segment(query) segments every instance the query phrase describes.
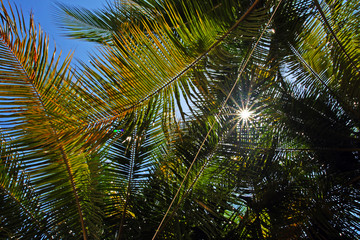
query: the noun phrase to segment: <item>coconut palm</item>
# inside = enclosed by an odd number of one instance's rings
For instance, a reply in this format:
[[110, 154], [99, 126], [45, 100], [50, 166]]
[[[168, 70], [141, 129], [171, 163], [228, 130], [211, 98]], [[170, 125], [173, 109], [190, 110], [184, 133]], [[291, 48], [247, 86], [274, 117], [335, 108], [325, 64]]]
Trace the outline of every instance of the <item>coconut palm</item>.
[[33, 23], [32, 16], [28, 25], [19, 9], [2, 6], [0, 51], [1, 127], [1, 166], [0, 183], [1, 219], [0, 236], [4, 238], [64, 239], [167, 239], [350, 239], [359, 234], [358, 179], [359, 120], [358, 63], [358, 3], [354, 1], [171, 1], [116, 1], [103, 10], [94, 11], [61, 5], [59, 19], [63, 22], [69, 36], [97, 42], [100, 53], [92, 55], [90, 64], [80, 63], [77, 72], [70, 67], [71, 55], [63, 63], [47, 50], [47, 37]]

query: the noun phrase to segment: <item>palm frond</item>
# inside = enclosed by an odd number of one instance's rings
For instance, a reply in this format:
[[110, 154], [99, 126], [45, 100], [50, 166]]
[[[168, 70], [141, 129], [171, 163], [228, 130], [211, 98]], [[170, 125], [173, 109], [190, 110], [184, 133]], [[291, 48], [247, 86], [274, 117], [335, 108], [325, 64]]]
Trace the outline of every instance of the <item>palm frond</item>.
[[34, 188], [31, 184], [28, 174], [22, 169], [17, 161], [18, 156], [15, 151], [13, 155], [9, 155], [9, 149], [12, 148], [8, 144], [5, 137], [1, 135], [0, 156], [0, 192], [1, 212], [0, 217], [2, 224], [0, 230], [0, 236], [5, 239], [10, 238], [17, 238], [21, 237], [45, 239], [52, 239], [51, 232], [46, 223], [47, 218], [47, 214], [41, 211], [39, 206], [40, 202], [39, 196], [35, 193]]
[[[117, 18], [111, 16], [111, 11], [108, 9], [101, 11], [91, 11], [83, 8], [73, 7], [69, 7], [63, 4], [58, 4], [58, 7], [61, 12], [65, 13], [64, 15], [58, 16], [60, 22], [61, 22], [66, 26], [64, 27], [67, 31], [71, 30], [68, 34], [69, 37], [83, 39], [87, 41], [92, 41], [102, 43], [108, 42], [111, 38], [113, 31], [119, 27], [113, 23], [120, 22]], [[125, 17], [124, 21], [127, 20]], [[119, 17], [119, 15], [116, 16]]]
[[[91, 93], [99, 98], [101, 102], [110, 103], [113, 112], [108, 112], [109, 116], [115, 118], [120, 114], [124, 115], [147, 104], [152, 99], [169, 99], [162, 103], [164, 107], [163, 113], [167, 109], [174, 112], [176, 107], [174, 103], [183, 97], [186, 98], [190, 96], [184, 89], [189, 89], [191, 80], [191, 86], [198, 96], [210, 94], [207, 88], [207, 79], [198, 74], [194, 73], [192, 69], [211, 51], [223, 41], [225, 37], [236, 29], [245, 32], [247, 36], [258, 33], [257, 28], [263, 24], [252, 21], [252, 16], [258, 18], [263, 15], [266, 20], [267, 9], [255, 8], [257, 1], [249, 8], [247, 4], [237, 6], [241, 12], [240, 17], [236, 20], [237, 14], [233, 15], [229, 21], [222, 24], [216, 23], [214, 19], [219, 19], [222, 13], [230, 14], [227, 8], [220, 6], [215, 8], [211, 5], [205, 5], [195, 2], [184, 2], [175, 8], [175, 3], [164, 1], [160, 7], [151, 10], [157, 21], [145, 19], [141, 21], [141, 26], [134, 23], [113, 33], [113, 42], [101, 49], [101, 54], [93, 57], [91, 66], [85, 66], [87, 78], [81, 80], [86, 89], [91, 89]], [[105, 62], [99, 61], [100, 57], [105, 59]], [[203, 67], [196, 72], [204, 71]], [[251, 28], [248, 27], [251, 21]]]
[[[297, 38], [293, 44], [289, 44], [295, 56], [288, 59], [287, 64], [291, 78], [295, 78], [298, 84], [302, 85], [306, 89], [316, 95], [318, 91], [324, 92], [325, 91], [336, 99], [348, 113], [352, 115], [356, 122], [359, 118], [357, 106], [358, 93], [356, 91], [358, 74], [356, 62], [359, 54], [353, 48], [358, 44], [355, 40], [357, 36], [352, 27], [352, 22], [357, 22], [357, 17], [353, 12], [357, 5], [355, 2], [347, 2], [346, 13], [339, 10], [340, 2], [334, 2], [335, 9], [324, 3], [320, 10], [320, 13], [313, 13], [308, 16], [304, 26], [304, 30]], [[348, 19], [348, 24], [343, 25], [346, 21], [342, 19]], [[342, 29], [338, 34], [335, 29]]]
[[[49, 227], [56, 228], [56, 232], [60, 234], [71, 231], [77, 234], [81, 232], [86, 239], [87, 234], [85, 217], [93, 216], [95, 220], [98, 216], [91, 215], [85, 216], [87, 211], [91, 212], [92, 204], [86, 204], [80, 201], [81, 198], [87, 199], [89, 193], [85, 183], [89, 181], [88, 167], [85, 161], [85, 155], [81, 151], [80, 147], [69, 141], [71, 136], [66, 136], [62, 131], [74, 121], [80, 120], [71, 115], [70, 100], [71, 87], [70, 56], [61, 65], [55, 55], [49, 58], [48, 45], [48, 40], [41, 30], [34, 27], [32, 16], [29, 24], [25, 24], [25, 19], [19, 11], [10, 7], [8, 12], [2, 2], [0, 37], [0, 87], [1, 97], [4, 101], [0, 108], [1, 114], [1, 123], [4, 132], [10, 139], [9, 144], [13, 147], [6, 154], [19, 153], [17, 161], [21, 167], [27, 170], [36, 195], [42, 200], [39, 209], [49, 214]], [[78, 134], [71, 138], [78, 140], [82, 136]]]
[[103, 191], [107, 194], [105, 201], [105, 213], [107, 217], [108, 231], [119, 239], [128, 235], [127, 230], [124, 226], [128, 226], [133, 219], [139, 219], [137, 212], [139, 207], [134, 202], [136, 198], [141, 196], [142, 189], [144, 188], [149, 177], [152, 166], [154, 162], [154, 156], [160, 151], [161, 147], [165, 142], [164, 134], [161, 128], [161, 119], [158, 117], [154, 119], [152, 113], [147, 113], [150, 115], [149, 121], [141, 124], [138, 122], [133, 124], [135, 127], [139, 123], [138, 127], [124, 129], [117, 140], [110, 145], [103, 160], [106, 167], [105, 171], [106, 176], [103, 180], [104, 187]]

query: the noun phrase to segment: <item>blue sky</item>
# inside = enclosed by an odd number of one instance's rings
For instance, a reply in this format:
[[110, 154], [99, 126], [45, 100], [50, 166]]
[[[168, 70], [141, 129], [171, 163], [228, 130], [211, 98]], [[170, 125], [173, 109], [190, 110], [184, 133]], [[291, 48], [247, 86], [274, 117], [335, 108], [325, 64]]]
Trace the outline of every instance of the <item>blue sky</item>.
[[[93, 44], [78, 40], [69, 39], [64, 36], [64, 32], [60, 29], [59, 24], [56, 20], [55, 15], [56, 10], [55, 3], [57, 2], [64, 3], [70, 5], [85, 7], [89, 9], [100, 8], [106, 4], [106, 0], [10, 0], [10, 2], [15, 4], [22, 9], [25, 17], [27, 18], [32, 10], [34, 16], [35, 22], [40, 24], [43, 30], [49, 35], [50, 39], [50, 48], [53, 48], [55, 41], [57, 50], [58, 51], [62, 50], [62, 57], [66, 56], [70, 51], [75, 51], [74, 56], [75, 59], [80, 59], [84, 61], [88, 60], [88, 52], [92, 52], [94, 49], [94, 44]], [[3, 2], [7, 5], [7, 0]]]

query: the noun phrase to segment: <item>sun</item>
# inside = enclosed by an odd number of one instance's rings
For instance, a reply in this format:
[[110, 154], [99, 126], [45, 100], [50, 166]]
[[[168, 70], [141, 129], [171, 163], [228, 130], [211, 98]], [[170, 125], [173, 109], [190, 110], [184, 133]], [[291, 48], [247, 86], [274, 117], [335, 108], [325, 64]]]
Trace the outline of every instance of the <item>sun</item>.
[[239, 111], [239, 115], [243, 121], [248, 121], [251, 116], [252, 116], [252, 111], [248, 110], [250, 109], [244, 108], [246, 109], [243, 109]]

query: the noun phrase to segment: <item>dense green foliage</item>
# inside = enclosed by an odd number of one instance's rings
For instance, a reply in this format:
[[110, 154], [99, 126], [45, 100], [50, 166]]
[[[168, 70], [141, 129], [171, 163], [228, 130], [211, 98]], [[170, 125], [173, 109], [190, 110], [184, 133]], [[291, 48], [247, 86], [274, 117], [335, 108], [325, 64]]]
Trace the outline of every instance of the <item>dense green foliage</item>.
[[[359, 161], [360, 141], [360, 3], [355, 0], [284, 0], [117, 0], [100, 10], [91, 10], [58, 4], [58, 17], [69, 37], [95, 42], [99, 50], [88, 63], [71, 63], [71, 55], [63, 62], [48, 50], [48, 39], [41, 29], [34, 26], [32, 17], [28, 20], [16, 6], [2, 6], [0, 32], [0, 239], [133, 239], [277, 239], [356, 239], [360, 237]], [[240, 116], [245, 109], [252, 113], [247, 120]]]

